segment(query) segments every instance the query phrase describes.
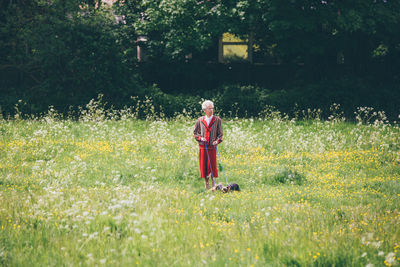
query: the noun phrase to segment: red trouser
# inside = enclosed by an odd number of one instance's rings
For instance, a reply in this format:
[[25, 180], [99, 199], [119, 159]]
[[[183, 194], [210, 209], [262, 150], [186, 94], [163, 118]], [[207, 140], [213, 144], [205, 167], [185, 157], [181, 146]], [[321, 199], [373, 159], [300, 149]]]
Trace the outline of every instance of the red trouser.
[[[214, 146], [207, 146], [207, 150], [205, 146], [203, 145], [199, 145], [199, 163], [201, 178], [205, 178], [211, 174], [211, 169], [212, 171], [213, 177], [216, 178], [218, 177], [217, 162], [216, 151]], [[207, 157], [207, 152], [208, 150], [208, 155]], [[211, 165], [210, 167], [210, 163], [211, 161]]]

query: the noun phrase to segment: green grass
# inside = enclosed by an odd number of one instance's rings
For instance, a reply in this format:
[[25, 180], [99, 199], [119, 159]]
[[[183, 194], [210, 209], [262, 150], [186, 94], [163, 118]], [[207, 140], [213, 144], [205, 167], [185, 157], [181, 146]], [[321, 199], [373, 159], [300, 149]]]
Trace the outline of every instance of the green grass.
[[[89, 115], [80, 121], [61, 120], [49, 115], [40, 119], [0, 121], [0, 266], [68, 266], [72, 265], [159, 266], [284, 266], [336, 266], [395, 265], [399, 263], [400, 229], [400, 128], [395, 124], [356, 124], [344, 122], [312, 120], [298, 121], [275, 117], [268, 120], [260, 119], [224, 120], [224, 142], [218, 147], [223, 167], [230, 182], [238, 183], [243, 191], [238, 193], [222, 194], [205, 191], [203, 181], [199, 178], [197, 145], [191, 135], [195, 119], [182, 117], [176, 120], [145, 121], [133, 119], [109, 120], [101, 119], [91, 120]], [[224, 174], [220, 171], [219, 181], [225, 183]]]

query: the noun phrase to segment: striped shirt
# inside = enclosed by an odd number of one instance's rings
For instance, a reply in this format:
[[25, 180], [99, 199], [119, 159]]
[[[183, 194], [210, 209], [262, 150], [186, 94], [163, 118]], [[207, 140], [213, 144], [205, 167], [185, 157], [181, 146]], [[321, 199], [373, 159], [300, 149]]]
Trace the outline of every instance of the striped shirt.
[[205, 115], [204, 117], [201, 117], [197, 120], [195, 124], [193, 133], [194, 137], [202, 147], [203, 143], [200, 138], [204, 137], [207, 141], [208, 146], [212, 146], [212, 145], [214, 141], [218, 141], [218, 144], [222, 142], [223, 140], [222, 120], [217, 116], [213, 116], [209, 124], [207, 124]]

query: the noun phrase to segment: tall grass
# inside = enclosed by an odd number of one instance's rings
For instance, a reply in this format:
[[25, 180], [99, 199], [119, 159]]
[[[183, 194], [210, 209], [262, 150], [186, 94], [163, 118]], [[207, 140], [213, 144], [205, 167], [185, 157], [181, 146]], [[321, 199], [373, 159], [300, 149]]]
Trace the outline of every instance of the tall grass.
[[[318, 110], [304, 112], [304, 119], [290, 118], [270, 109], [257, 119], [224, 119], [224, 142], [218, 147], [225, 173], [229, 181], [238, 183], [243, 190], [238, 193], [222, 194], [205, 191], [198, 170], [198, 147], [191, 135], [195, 119], [182, 113], [169, 121], [159, 117], [151, 110], [129, 109], [122, 111], [106, 111], [95, 101], [82, 110], [78, 120], [63, 119], [52, 109], [40, 118], [21, 119], [20, 115], [13, 119], [0, 121], [0, 265], [8, 266], [70, 266], [74, 265], [161, 266], [226, 266], [283, 266], [353, 266], [393, 266], [399, 263], [400, 229], [400, 129], [397, 123], [388, 124], [383, 113], [375, 114], [367, 109], [358, 109], [356, 116], [357, 123], [348, 123], [335, 106], [328, 121], [319, 120]], [[146, 112], [147, 120], [138, 120], [139, 112]], [[225, 183], [224, 174], [220, 171], [219, 182]]]

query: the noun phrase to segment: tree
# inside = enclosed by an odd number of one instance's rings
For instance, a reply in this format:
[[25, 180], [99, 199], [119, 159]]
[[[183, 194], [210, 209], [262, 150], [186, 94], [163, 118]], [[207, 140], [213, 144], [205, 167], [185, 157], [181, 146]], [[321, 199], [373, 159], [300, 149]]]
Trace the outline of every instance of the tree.
[[124, 61], [123, 52], [118, 43], [118, 35], [114, 16], [108, 11], [97, 6], [96, 10], [84, 5], [87, 1], [67, 1], [59, 0], [45, 1], [41, 0], [31, 1], [20, 0], [11, 2], [1, 11], [0, 22], [0, 31], [1, 37], [0, 50], [2, 54], [0, 65], [2, 83], [0, 87], [1, 93], [7, 97], [0, 100], [0, 105], [5, 109], [9, 109], [19, 98], [31, 103], [31, 113], [47, 110], [48, 105], [53, 105], [62, 110], [66, 110], [69, 105], [84, 104], [102, 92], [106, 97], [119, 99], [130, 96], [138, 89], [136, 83], [136, 76]]
[[127, 0], [118, 2], [116, 12], [124, 16], [127, 24], [121, 25], [127, 33], [126, 37], [130, 40], [135, 40], [140, 35], [146, 35], [148, 40], [147, 47], [149, 56], [154, 60], [183, 60], [186, 55], [204, 50], [208, 48], [213, 44], [213, 40], [222, 32], [218, 23], [217, 4], [212, 1], [182, 0], [166, 0], [144, 1]]
[[287, 63], [304, 63], [308, 66], [314, 66], [313, 70], [327, 72], [336, 66], [338, 61], [338, 55], [344, 55], [345, 63], [357, 69], [370, 65], [376, 57], [386, 61], [391, 61], [389, 54], [398, 58], [399, 48], [400, 2], [392, 0], [357, 0], [349, 2], [334, 0], [292, 0], [288, 1], [270, 0], [216, 0], [212, 1], [180, 0], [172, 0], [140, 1], [128, 0], [119, 3], [118, 11], [126, 17], [127, 26], [137, 35], [146, 35], [148, 39], [148, 51], [153, 58], [182, 59], [186, 54], [207, 49], [212, 45], [212, 38], [218, 38], [223, 32], [230, 32], [242, 36], [252, 34], [259, 50], [276, 57]]

